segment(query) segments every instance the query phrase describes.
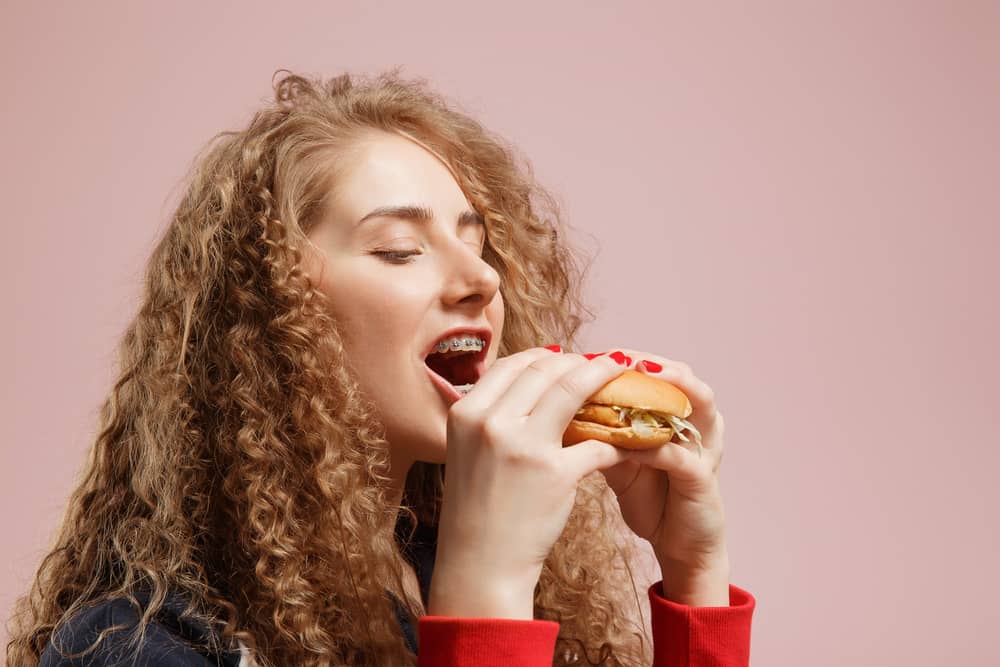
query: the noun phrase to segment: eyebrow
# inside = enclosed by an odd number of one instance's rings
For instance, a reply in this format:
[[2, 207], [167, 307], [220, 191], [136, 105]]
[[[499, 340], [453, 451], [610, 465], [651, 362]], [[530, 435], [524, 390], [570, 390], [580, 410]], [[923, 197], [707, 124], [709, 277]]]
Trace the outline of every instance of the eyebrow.
[[[355, 226], [357, 228], [370, 219], [381, 217], [391, 217], [419, 222], [431, 222], [434, 217], [433, 211], [428, 207], [416, 205], [382, 206], [373, 210], [358, 221]], [[458, 224], [459, 228], [470, 225], [485, 225], [485, 220], [477, 211], [467, 210], [458, 215]]]

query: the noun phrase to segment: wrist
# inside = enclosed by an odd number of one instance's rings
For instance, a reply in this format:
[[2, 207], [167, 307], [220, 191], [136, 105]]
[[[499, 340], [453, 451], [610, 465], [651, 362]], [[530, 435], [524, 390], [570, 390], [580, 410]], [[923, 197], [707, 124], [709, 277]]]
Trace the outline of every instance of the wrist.
[[729, 605], [730, 570], [728, 556], [724, 554], [712, 558], [701, 560], [697, 565], [657, 559], [660, 565], [662, 581], [662, 593], [664, 598], [676, 603], [694, 607], [724, 607]]
[[525, 581], [515, 581], [492, 576], [469, 573], [464, 574], [435, 568], [428, 596], [427, 615], [474, 618], [498, 618], [534, 620], [534, 592], [537, 579], [529, 584]]

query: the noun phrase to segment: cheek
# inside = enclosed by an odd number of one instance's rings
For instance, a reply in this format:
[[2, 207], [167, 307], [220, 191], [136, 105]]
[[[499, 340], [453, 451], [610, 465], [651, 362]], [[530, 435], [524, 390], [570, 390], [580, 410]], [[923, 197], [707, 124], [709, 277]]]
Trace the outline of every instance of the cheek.
[[498, 356], [499, 347], [502, 339], [505, 316], [505, 304], [498, 290], [495, 300], [488, 307], [486, 313], [487, 319], [492, 327], [493, 333], [490, 349], [485, 360], [486, 367], [491, 366]]
[[426, 297], [421, 288], [421, 280], [401, 279], [383, 273], [363, 271], [333, 273], [328, 268], [319, 286], [328, 300], [330, 311], [342, 326], [365, 331], [375, 331], [401, 326], [413, 327], [411, 322], [400, 323], [416, 310]]
[[348, 351], [357, 363], [359, 372], [365, 372], [366, 368], [374, 370], [388, 368], [393, 364], [397, 364], [402, 356], [412, 355], [415, 338], [422, 331], [422, 319], [426, 309], [425, 298], [405, 284], [390, 284], [372, 281], [367, 283], [359, 283], [347, 289], [339, 290], [338, 300], [332, 307]]
[[368, 266], [362, 262], [337, 261], [309, 256], [305, 266], [314, 285], [325, 297], [327, 311], [335, 321], [345, 347], [345, 352], [366, 384], [376, 383], [382, 378], [396, 376], [391, 367], [411, 344], [414, 336], [419, 329], [420, 312], [426, 295], [421, 291], [421, 280], [400, 280], [396, 275], [376, 265]]

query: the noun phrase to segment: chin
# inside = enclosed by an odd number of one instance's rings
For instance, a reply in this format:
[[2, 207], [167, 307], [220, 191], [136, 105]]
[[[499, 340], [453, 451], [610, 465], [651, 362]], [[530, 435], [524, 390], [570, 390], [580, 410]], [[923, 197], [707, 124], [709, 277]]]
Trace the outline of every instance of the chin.
[[403, 425], [403, 428], [395, 429], [388, 425], [386, 429], [386, 437], [391, 454], [412, 461], [420, 461], [432, 463], [444, 463], [447, 450], [447, 441], [446, 422], [442, 419], [439, 428], [413, 430], [413, 424]]

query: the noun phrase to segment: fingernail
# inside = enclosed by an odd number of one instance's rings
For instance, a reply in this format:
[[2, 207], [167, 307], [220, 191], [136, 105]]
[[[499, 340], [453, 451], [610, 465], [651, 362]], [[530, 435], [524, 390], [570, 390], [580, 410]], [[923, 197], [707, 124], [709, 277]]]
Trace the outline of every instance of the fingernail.
[[621, 365], [627, 365], [631, 361], [626, 361], [628, 358], [620, 351], [616, 351], [608, 355], [616, 362]]
[[560, 346], [558, 345], [549, 345], [551, 346], [547, 346], [544, 348], [553, 352], [560, 352], [562, 351]]
[[583, 355], [586, 359], [591, 360], [599, 356], [605, 355], [605, 351], [600, 353], [586, 353]]
[[641, 360], [640, 364], [641, 363], [647, 371], [652, 372], [658, 372], [662, 371], [662, 366], [655, 362], [647, 360]]

